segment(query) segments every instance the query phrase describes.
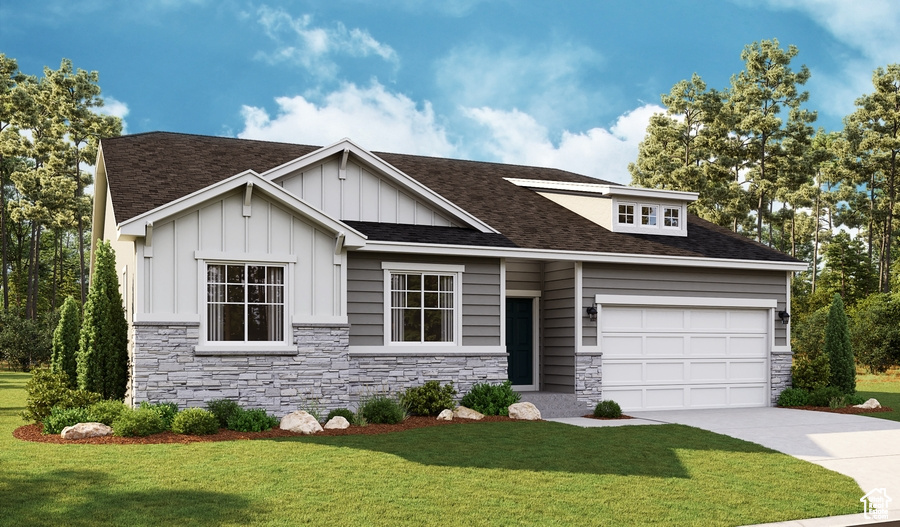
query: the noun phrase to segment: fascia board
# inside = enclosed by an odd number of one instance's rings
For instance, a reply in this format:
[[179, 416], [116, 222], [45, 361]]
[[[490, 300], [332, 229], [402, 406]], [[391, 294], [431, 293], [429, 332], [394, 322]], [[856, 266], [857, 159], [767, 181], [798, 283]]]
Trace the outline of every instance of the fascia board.
[[261, 176], [266, 179], [273, 182], [289, 174], [323, 161], [329, 157], [348, 150], [367, 165], [379, 172], [386, 175], [405, 189], [420, 197], [433, 206], [473, 228], [482, 232], [499, 233], [494, 228], [403, 172], [374, 154], [361, 147], [349, 139], [344, 139], [334, 144], [327, 146], [265, 172]]
[[361, 247], [365, 245], [367, 237], [353, 228], [313, 207], [284, 189], [261, 177], [252, 170], [248, 170], [216, 183], [118, 224], [118, 232], [120, 238], [144, 237], [147, 223], [155, 223], [195, 207], [215, 197], [231, 191], [251, 182], [258, 188], [279, 203], [313, 221], [336, 234], [344, 232], [345, 238], [344, 245], [350, 247]]
[[596, 184], [577, 182], [538, 180], [515, 178], [503, 178], [512, 183], [521, 187], [579, 193], [596, 194], [615, 196], [625, 196], [646, 199], [662, 199], [678, 201], [694, 201], [698, 198], [699, 194], [695, 192], [676, 191], [604, 184]]
[[364, 248], [358, 249], [363, 252], [375, 252], [463, 256], [536, 259], [547, 261], [578, 261], [588, 263], [613, 263], [639, 265], [651, 265], [689, 267], [801, 272], [808, 269], [808, 264], [801, 262], [775, 262], [756, 260], [738, 260], [695, 257], [680, 257], [656, 255], [645, 255], [572, 251], [558, 251], [538, 249], [467, 246], [440, 244], [414, 244], [399, 242], [375, 241], [369, 240]]

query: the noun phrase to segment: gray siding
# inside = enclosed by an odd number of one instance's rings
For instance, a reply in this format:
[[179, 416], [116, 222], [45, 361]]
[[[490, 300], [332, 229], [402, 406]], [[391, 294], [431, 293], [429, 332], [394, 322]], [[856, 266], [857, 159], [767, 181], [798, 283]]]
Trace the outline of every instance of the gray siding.
[[[751, 299], [755, 298], [774, 299], [778, 302], [776, 311], [786, 309], [786, 274], [782, 271], [754, 271], [750, 270], [681, 268], [657, 266], [636, 266], [612, 264], [586, 264], [583, 268], [583, 306], [592, 306], [596, 294], [733, 298]], [[596, 322], [591, 322], [585, 314], [581, 319], [584, 328], [583, 341], [584, 346], [596, 346]], [[775, 326], [775, 346], [786, 346], [786, 328], [779, 321]]]
[[462, 322], [463, 326], [461, 344], [465, 346], [500, 346], [500, 273], [499, 260], [493, 259], [449, 257], [430, 257], [390, 254], [375, 254], [351, 252], [348, 256], [348, 315], [351, 328], [350, 335], [350, 346], [384, 346], [384, 274], [381, 266], [383, 261], [398, 262], [465, 265], [466, 270], [462, 279]]
[[574, 323], [575, 289], [575, 271], [573, 262], [553, 262], [544, 265], [544, 287], [542, 299], [541, 391], [575, 393], [575, 327]]
[[506, 288], [509, 290], [523, 290], [542, 291], [543, 281], [542, 277], [543, 269], [543, 264], [539, 262], [515, 261], [508, 261], [506, 268]]

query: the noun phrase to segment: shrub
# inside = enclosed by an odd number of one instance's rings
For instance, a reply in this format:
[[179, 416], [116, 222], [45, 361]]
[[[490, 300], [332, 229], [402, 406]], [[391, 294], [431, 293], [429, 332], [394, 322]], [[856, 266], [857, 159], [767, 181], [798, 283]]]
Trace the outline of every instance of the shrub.
[[176, 403], [167, 402], [157, 403], [150, 403], [146, 401], [142, 401], [139, 406], [142, 409], [147, 409], [155, 412], [159, 415], [164, 427], [164, 430], [170, 430], [174, 419], [178, 412], [178, 407]]
[[26, 384], [26, 408], [22, 415], [26, 421], [37, 423], [43, 421], [51, 412], [52, 408], [58, 406], [62, 408], [86, 407], [103, 399], [99, 394], [82, 390], [73, 390], [68, 387], [68, 376], [63, 372], [53, 372], [48, 369], [37, 369], [32, 373], [32, 377]]
[[356, 417], [352, 411], [346, 408], [340, 408], [332, 410], [328, 413], [325, 420], [326, 422], [332, 419], [333, 417], [338, 416], [344, 417], [348, 422], [352, 423], [356, 423]]
[[506, 381], [499, 385], [493, 385], [486, 383], [481, 383], [475, 384], [467, 394], [461, 400], [462, 405], [486, 415], [508, 415], [508, 407], [520, 400], [521, 395], [512, 390], [510, 381]]
[[3, 351], [9, 364], [19, 371], [27, 372], [37, 368], [41, 365], [48, 362], [51, 356], [51, 328], [55, 327], [55, 313], [48, 313], [37, 321], [22, 317], [14, 313], [1, 313], [0, 318], [0, 347]]
[[57, 406], [52, 409], [50, 414], [43, 421], [43, 434], [60, 434], [64, 428], [80, 423], [90, 421], [87, 410], [81, 407], [65, 408]]
[[825, 351], [829, 358], [830, 370], [830, 376], [829, 385], [836, 387], [844, 394], [854, 393], [856, 384], [856, 370], [853, 353], [851, 346], [846, 317], [843, 302], [839, 294], [835, 294], [829, 311], [826, 327], [825, 338]]
[[198, 435], [207, 435], [217, 433], [219, 428], [219, 422], [217, 417], [211, 412], [207, 410], [199, 408], [188, 408], [178, 413], [175, 417], [172, 423], [172, 431], [177, 434]]
[[242, 411], [241, 407], [235, 401], [228, 399], [220, 399], [216, 400], [210, 401], [207, 404], [207, 409], [217, 417], [220, 427], [224, 428], [228, 426], [228, 422], [231, 417]]
[[882, 373], [894, 365], [900, 365], [900, 292], [890, 294], [875, 293], [859, 302], [850, 312], [850, 329], [852, 345], [859, 363], [865, 366], [871, 373]]
[[92, 422], [100, 422], [110, 427], [116, 418], [128, 409], [124, 403], [117, 401], [106, 400], [92, 404], [87, 408], [88, 418]]
[[361, 402], [358, 414], [368, 423], [379, 424], [396, 424], [402, 422], [406, 417], [406, 412], [398, 400], [387, 395], [380, 394], [366, 398]]
[[602, 400], [596, 404], [593, 414], [595, 417], [610, 418], [618, 418], [622, 416], [622, 412], [619, 404], [611, 400]]
[[863, 396], [857, 393], [849, 395], [846, 396], [846, 405], [858, 405], [864, 403], [867, 399]]
[[142, 437], [162, 432], [166, 430], [163, 421], [158, 412], [150, 408], [144, 407], [136, 409], [130, 409], [123, 412], [114, 421], [112, 425], [114, 435], [125, 437]]
[[792, 368], [792, 385], [796, 388], [812, 391], [827, 386], [829, 381], [830, 375], [829, 359], [827, 355], [820, 351], [803, 354], [796, 354], [793, 359]]
[[809, 393], [808, 402], [807, 404], [811, 406], [825, 407], [830, 405], [832, 399], [845, 395], [839, 388], [832, 386], [828, 386], [813, 391]]
[[417, 387], [409, 387], [400, 397], [400, 401], [412, 415], [434, 416], [446, 409], [452, 409], [456, 406], [455, 399], [457, 392], [451, 381], [442, 387], [438, 381], [428, 381], [424, 385]]
[[780, 393], [777, 403], [778, 406], [783, 407], [791, 407], [804, 406], [808, 404], [809, 397], [809, 393], [806, 389], [800, 388], [788, 388]]
[[77, 388], [77, 365], [76, 361], [79, 344], [79, 335], [81, 323], [80, 307], [72, 296], [68, 296], [62, 306], [60, 320], [53, 333], [51, 365], [53, 371], [62, 371], [68, 375], [70, 388]]
[[243, 432], [261, 432], [273, 428], [279, 424], [279, 420], [275, 417], [270, 415], [263, 409], [252, 409], [248, 410], [243, 410], [231, 416], [228, 421], [227, 428], [234, 431]]

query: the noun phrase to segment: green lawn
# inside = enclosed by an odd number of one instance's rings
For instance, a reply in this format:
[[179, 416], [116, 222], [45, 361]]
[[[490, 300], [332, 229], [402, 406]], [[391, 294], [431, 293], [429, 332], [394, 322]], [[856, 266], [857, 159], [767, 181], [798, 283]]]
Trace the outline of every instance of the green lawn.
[[863, 415], [871, 417], [900, 421], [900, 368], [896, 368], [884, 374], [877, 375], [867, 374], [861, 374], [857, 376], [857, 390], [859, 394], [866, 398], [874, 398], [878, 400], [882, 406], [893, 408], [893, 412], [882, 412]]
[[10, 434], [21, 422], [26, 374], [0, 373], [0, 525], [295, 525], [309, 523], [321, 525], [617, 525], [640, 524], [681, 525], [738, 525], [859, 512], [860, 487], [850, 478], [746, 442], [680, 425], [643, 426], [585, 429], [547, 422], [508, 422], [420, 429], [398, 434], [162, 445], [56, 445], [19, 442]]

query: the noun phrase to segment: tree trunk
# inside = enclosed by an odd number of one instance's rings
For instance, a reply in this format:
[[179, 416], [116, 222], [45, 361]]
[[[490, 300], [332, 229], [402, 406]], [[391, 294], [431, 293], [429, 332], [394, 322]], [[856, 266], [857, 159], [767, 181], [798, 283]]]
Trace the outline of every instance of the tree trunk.
[[889, 180], [888, 197], [889, 201], [885, 232], [886, 244], [884, 267], [884, 279], [881, 285], [881, 292], [886, 293], [891, 293], [891, 282], [890, 278], [891, 271], [892, 257], [891, 253], [893, 242], [893, 211], [896, 200], [896, 190], [897, 150], [893, 150], [891, 155], [890, 176]]
[[82, 216], [80, 212], [80, 198], [83, 192], [80, 174], [79, 160], [80, 158], [80, 151], [76, 143], [75, 167], [76, 187], [76, 199], [75, 210], [77, 218], [78, 243], [79, 251], [79, 274], [81, 298], [81, 305], [84, 306], [87, 292], [86, 287], [85, 268], [84, 229]]
[[5, 173], [0, 168], [0, 237], [2, 237], [2, 277], [3, 299], [3, 311], [7, 312], [9, 308], [9, 297], [8, 293], [9, 285], [7, 264], [8, 256], [7, 224], [6, 220], [5, 177]]
[[812, 261], [811, 292], [815, 293], [816, 289], [817, 267], [820, 228], [819, 230], [820, 209], [819, 204], [820, 188], [818, 179], [817, 177], [815, 182], [816, 188], [814, 207], [815, 220], [814, 243]]

